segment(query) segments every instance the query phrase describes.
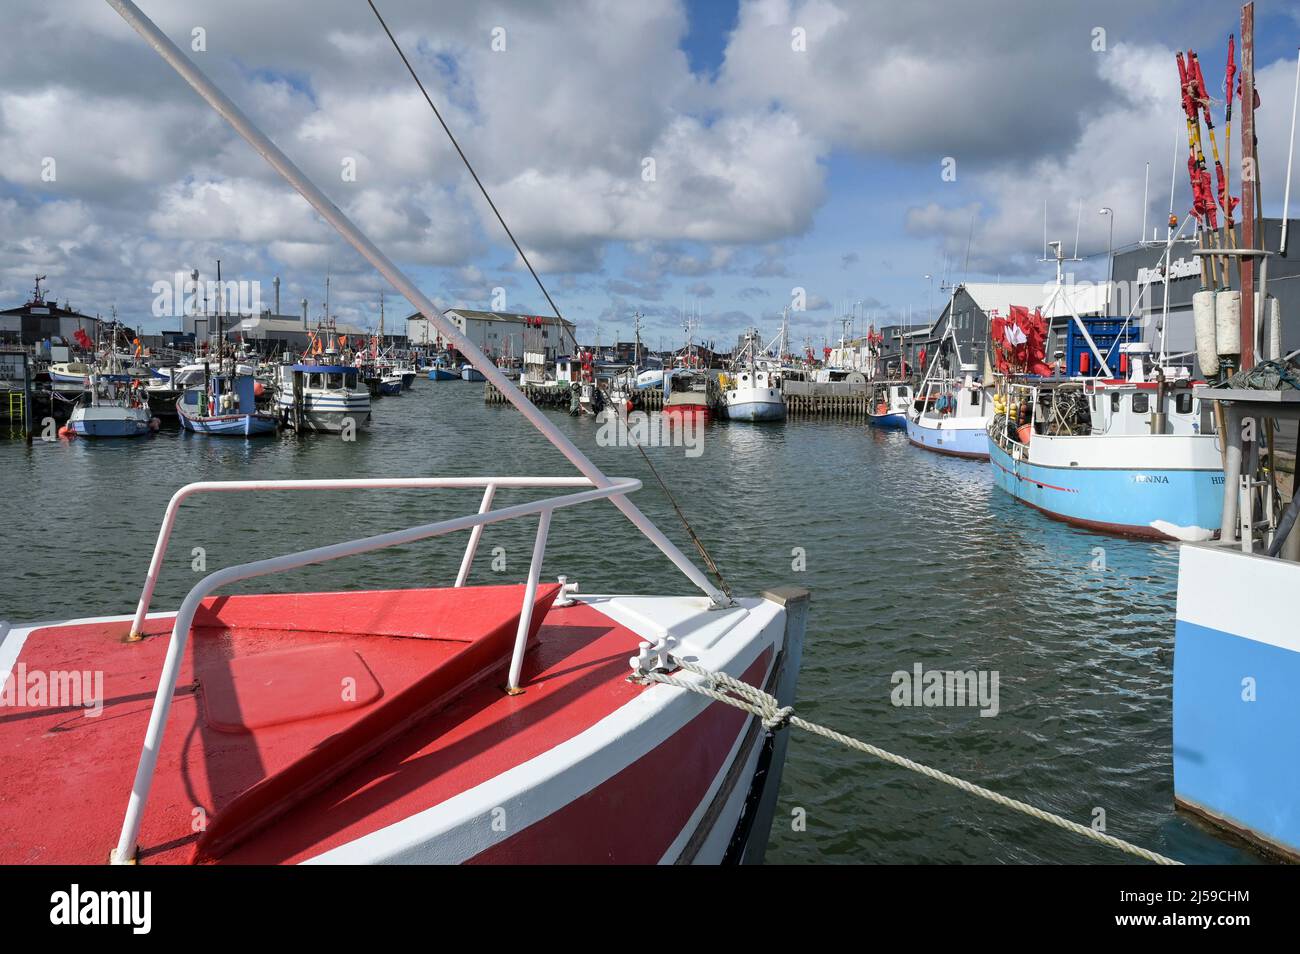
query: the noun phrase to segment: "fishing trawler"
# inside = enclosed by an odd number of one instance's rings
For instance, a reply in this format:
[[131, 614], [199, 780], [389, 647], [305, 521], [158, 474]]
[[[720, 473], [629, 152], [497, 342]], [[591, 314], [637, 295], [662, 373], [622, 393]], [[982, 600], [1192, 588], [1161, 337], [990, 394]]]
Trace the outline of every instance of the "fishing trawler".
[[146, 435], [157, 428], [157, 422], [150, 412], [147, 399], [130, 375], [91, 371], [85, 391], [71, 412], [64, 432], [68, 435], [98, 438], [137, 437]]
[[257, 383], [251, 375], [207, 374], [200, 386], [187, 388], [177, 400], [175, 406], [178, 419], [183, 429], [191, 432], [223, 436], [251, 436], [276, 432], [278, 425], [277, 418], [272, 414], [259, 411], [256, 405]]
[[[357, 427], [368, 425], [371, 417], [371, 399], [369, 391], [359, 382], [360, 372], [355, 367], [329, 363], [281, 365], [274, 406], [283, 424], [296, 430], [341, 433], [350, 425]], [[322, 358], [328, 363], [329, 355]]]
[[786, 406], [782, 393], [780, 374], [766, 362], [760, 363], [757, 356], [761, 348], [756, 332], [752, 330], [747, 333], [745, 346], [729, 373], [719, 378], [722, 414], [727, 420], [752, 422], [785, 420]]
[[[113, 0], [113, 7], [414, 305], [580, 472], [573, 477], [455, 477], [213, 482], [181, 487], [168, 504], [135, 616], [99, 616], [13, 628], [0, 643], [0, 671], [92, 669], [103, 675], [103, 719], [70, 719], [65, 709], [21, 705], [0, 726], [0, 775], [8, 800], [0, 822], [0, 862], [89, 864], [451, 862], [622, 863], [760, 861], [779, 790], [788, 727], [644, 675], [664, 671], [693, 682], [678, 660], [749, 681], [788, 706], [794, 695], [808, 605], [806, 592], [787, 588], [735, 599], [696, 567], [629, 499], [640, 481], [606, 476], [538, 409], [128, 0]], [[467, 515], [220, 569], [201, 578], [174, 612], [147, 613], [181, 503], [201, 497], [215, 504], [267, 490], [390, 493], [397, 489], [481, 493]], [[562, 566], [563, 554], [546, 554], [550, 518], [559, 509], [609, 501], [701, 591], [699, 595], [585, 594], [571, 581], [541, 582], [541, 562]], [[456, 581], [447, 587], [337, 593], [227, 595], [228, 584], [460, 532], [470, 531]], [[486, 525], [533, 517], [538, 527], [526, 583], [470, 586], [481, 530]], [[541, 499], [494, 506], [500, 490], [544, 492]], [[291, 369], [298, 375], [348, 372], [308, 365]], [[156, 685], [157, 692], [142, 706], [141, 691]]]

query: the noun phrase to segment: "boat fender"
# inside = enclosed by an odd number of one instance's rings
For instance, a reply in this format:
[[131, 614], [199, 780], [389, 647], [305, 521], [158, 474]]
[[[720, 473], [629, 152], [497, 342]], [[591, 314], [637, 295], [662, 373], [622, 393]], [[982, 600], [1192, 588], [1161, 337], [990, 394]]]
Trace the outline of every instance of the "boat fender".
[[61, 438], [68, 439], [74, 438], [76, 434], [75, 430], [65, 424], [58, 429], [57, 436]]
[[155, 416], [150, 418], [149, 424], [150, 430], [154, 431], [158, 431], [160, 427], [160, 419]]

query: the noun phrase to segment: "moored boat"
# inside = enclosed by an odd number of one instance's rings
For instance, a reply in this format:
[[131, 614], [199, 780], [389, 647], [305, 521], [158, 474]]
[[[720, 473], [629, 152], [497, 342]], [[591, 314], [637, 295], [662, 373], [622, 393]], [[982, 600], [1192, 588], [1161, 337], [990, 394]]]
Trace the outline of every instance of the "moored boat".
[[906, 429], [909, 442], [919, 447], [946, 455], [978, 460], [989, 460], [987, 427], [991, 405], [983, 385], [975, 379], [975, 365], [963, 365], [960, 369], [962, 376], [956, 377], [941, 374], [930, 377], [920, 390], [919, 409], [914, 409], [907, 420]]
[[277, 418], [271, 414], [258, 411], [256, 405], [257, 383], [253, 377], [245, 375], [231, 376], [219, 373], [208, 375], [204, 384], [186, 389], [176, 403], [176, 413], [182, 428], [191, 432], [224, 436], [250, 436], [275, 432], [278, 426]]
[[911, 384], [905, 381], [880, 381], [874, 383], [868, 414], [868, 425], [888, 429], [906, 429], [913, 402], [913, 389]]
[[77, 436], [98, 438], [137, 437], [146, 435], [157, 427], [142, 390], [130, 376], [118, 374], [102, 374], [92, 371], [89, 377], [89, 385], [70, 414], [66, 427], [68, 432]]
[[275, 400], [275, 407], [283, 423], [293, 429], [340, 433], [350, 425], [361, 427], [369, 424], [371, 412], [370, 394], [359, 384], [359, 371], [351, 366], [323, 364], [282, 365]]

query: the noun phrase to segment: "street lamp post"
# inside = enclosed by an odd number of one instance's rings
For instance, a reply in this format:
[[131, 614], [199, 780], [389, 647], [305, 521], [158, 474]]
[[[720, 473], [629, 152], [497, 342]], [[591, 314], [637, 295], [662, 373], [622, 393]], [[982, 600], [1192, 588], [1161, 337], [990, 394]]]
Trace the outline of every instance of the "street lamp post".
[[1110, 304], [1111, 288], [1113, 280], [1113, 237], [1114, 219], [1113, 210], [1107, 206], [1099, 210], [1099, 214], [1107, 216], [1109, 220], [1108, 251], [1108, 267], [1105, 306], [1107, 317], [1110, 313]]

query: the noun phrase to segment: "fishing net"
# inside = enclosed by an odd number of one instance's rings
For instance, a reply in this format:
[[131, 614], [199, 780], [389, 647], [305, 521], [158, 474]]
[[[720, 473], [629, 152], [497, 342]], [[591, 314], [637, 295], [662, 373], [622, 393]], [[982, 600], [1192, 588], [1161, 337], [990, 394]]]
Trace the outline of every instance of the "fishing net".
[[1269, 360], [1260, 363], [1250, 370], [1242, 371], [1212, 387], [1226, 389], [1259, 390], [1300, 390], [1300, 366], [1292, 361], [1283, 361]]

